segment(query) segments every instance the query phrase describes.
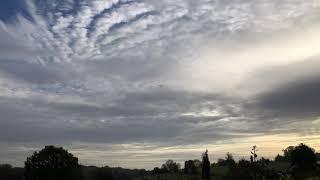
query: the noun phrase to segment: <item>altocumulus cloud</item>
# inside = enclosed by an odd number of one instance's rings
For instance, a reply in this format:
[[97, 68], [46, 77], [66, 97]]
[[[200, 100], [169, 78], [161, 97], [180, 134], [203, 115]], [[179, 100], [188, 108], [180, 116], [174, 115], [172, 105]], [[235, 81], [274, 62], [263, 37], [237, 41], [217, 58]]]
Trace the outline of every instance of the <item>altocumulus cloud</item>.
[[[316, 0], [305, 1], [295, 0], [262, 0], [258, 1], [236, 0], [179, 0], [175, 1], [137, 0], [30, 0], [23, 3], [17, 0], [12, 3], [1, 2], [4, 7], [9, 7], [13, 10], [0, 15], [0, 111], [2, 115], [0, 121], [0, 160], [20, 166], [28, 154], [46, 144], [55, 144], [65, 146], [78, 156], [84, 164], [106, 165], [151, 168], [170, 158], [180, 161], [197, 158], [205, 146], [212, 150], [213, 160], [223, 155], [226, 149], [233, 148], [237, 156], [244, 156], [252, 144], [259, 144], [266, 156], [272, 156], [287, 144], [303, 141], [313, 145], [317, 144], [319, 117], [319, 64], [318, 59], [320, 54], [319, 19], [320, 2]], [[281, 142], [281, 147], [274, 144]]]

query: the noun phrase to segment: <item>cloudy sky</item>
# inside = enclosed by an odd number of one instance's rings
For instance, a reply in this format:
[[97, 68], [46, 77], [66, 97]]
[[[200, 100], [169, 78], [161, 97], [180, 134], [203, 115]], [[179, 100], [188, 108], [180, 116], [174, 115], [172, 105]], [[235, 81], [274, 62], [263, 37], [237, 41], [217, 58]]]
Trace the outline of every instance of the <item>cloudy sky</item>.
[[104, 165], [151, 169], [169, 159], [180, 162], [190, 159], [199, 159], [202, 152], [208, 147], [211, 161], [223, 157], [226, 152], [232, 152], [236, 158], [248, 158], [250, 149], [254, 145], [258, 146], [258, 156], [272, 157], [288, 146], [303, 142], [320, 151], [320, 0], [132, 0], [2, 0], [0, 9], [0, 163], [10, 163], [16, 166], [22, 166], [27, 156], [47, 144], [62, 145], [78, 157], [83, 165]]

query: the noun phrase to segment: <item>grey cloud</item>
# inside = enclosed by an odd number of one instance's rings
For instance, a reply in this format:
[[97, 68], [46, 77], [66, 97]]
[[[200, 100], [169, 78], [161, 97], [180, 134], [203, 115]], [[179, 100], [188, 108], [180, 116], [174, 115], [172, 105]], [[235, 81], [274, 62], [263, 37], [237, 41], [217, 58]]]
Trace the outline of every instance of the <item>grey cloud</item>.
[[[201, 105], [203, 100], [210, 101], [214, 104], [220, 102], [221, 97], [217, 96], [202, 94], [190, 94], [185, 92], [159, 91], [161, 92], [148, 93], [130, 94], [117, 102], [110, 102], [114, 106], [99, 106], [64, 103], [57, 103], [44, 101], [40, 99], [3, 99], [1, 108], [7, 115], [2, 117], [2, 122], [4, 128], [2, 132], [2, 141], [8, 139], [12, 142], [17, 141], [39, 141], [44, 142], [74, 140], [90, 142], [110, 142], [114, 143], [138, 141], [161, 141], [163, 139], [172, 138], [172, 143], [176, 143], [175, 138], [183, 135], [183, 131], [192, 128], [196, 128], [196, 123], [190, 124], [190, 117], [185, 117], [180, 114], [182, 113], [196, 110], [201, 112], [203, 104]], [[223, 129], [217, 129], [215, 137], [223, 137]], [[200, 123], [205, 117], [193, 117], [192, 121]], [[6, 106], [4, 102], [16, 103], [11, 106]], [[215, 117], [217, 120], [231, 115], [225, 114], [224, 117]], [[209, 121], [213, 121], [213, 118], [208, 117]], [[185, 104], [192, 104], [191, 108]], [[180, 143], [186, 143], [185, 139]], [[201, 133], [197, 137], [201, 138]], [[216, 108], [213, 105], [212, 109]], [[16, 111], [20, 113], [13, 113]]]
[[274, 91], [264, 94], [257, 98], [258, 103], [258, 107], [264, 110], [269, 111], [273, 114], [274, 117], [309, 118], [314, 118], [319, 116], [319, 111], [320, 99], [318, 94], [320, 87], [319, 76], [314, 78], [292, 83], [274, 90]]
[[264, 115], [266, 116], [261, 119], [272, 118], [282, 118], [290, 120], [296, 119], [305, 120], [312, 120], [318, 116], [319, 108], [318, 110], [319, 100], [318, 91], [320, 87], [320, 84], [318, 80], [320, 76], [319, 71], [319, 56], [309, 58], [299, 62], [287, 65], [261, 69], [251, 77], [247, 78], [247, 82], [240, 88], [246, 88], [245, 86], [251, 86], [252, 89], [257, 89], [260, 87], [261, 91], [249, 99], [249, 102], [245, 105], [247, 109], [258, 110], [257, 114]]
[[64, 80], [63, 79], [59, 73], [52, 71], [55, 69], [51, 68], [49, 69], [39, 64], [24, 62], [13, 60], [1, 60], [0, 63], [0, 71], [12, 76], [12, 78], [17, 79], [18, 79], [31, 83], [40, 84], [47, 83], [51, 83], [56, 82]]
[[36, 53], [40, 54], [40, 52], [28, 46], [28, 42], [17, 38], [12, 36], [12, 35], [2, 29], [1, 25], [1, 21], [0, 23], [0, 46], [1, 60], [4, 59], [19, 59], [19, 60], [28, 58], [32, 57], [34, 58]]
[[[0, 81], [4, 80], [16, 85], [21, 89], [14, 88], [8, 93], [0, 94], [0, 143], [5, 144], [31, 144], [38, 147], [47, 143], [67, 144], [71, 142], [108, 144], [110, 148], [116, 144], [146, 143], [155, 145], [151, 149], [181, 145], [214, 143], [257, 134], [287, 133], [291, 128], [277, 130], [277, 126], [286, 123], [295, 123], [290, 118], [304, 117], [313, 118], [318, 116], [319, 99], [317, 93], [320, 89], [317, 73], [310, 73], [310, 66], [315, 72], [317, 63], [304, 66], [286, 67], [269, 70], [259, 70], [258, 78], [246, 78], [242, 86], [250, 85], [264, 90], [262, 84], [269, 81], [271, 77], [286, 74], [289, 70], [300, 72], [302, 67], [304, 73], [293, 76], [300, 78], [295, 82], [281, 83], [286, 78], [279, 78], [279, 83], [270, 83], [270, 89], [254, 97], [245, 98], [233, 96], [232, 92], [222, 92], [198, 91], [193, 89], [194, 84], [180, 72], [188, 60], [197, 60], [203, 47], [234, 40], [239, 41], [269, 34], [285, 29], [295, 28], [296, 24], [303, 25], [315, 22], [315, 12], [320, 8], [304, 1], [265, 1], [257, 2], [242, 0], [156, 1], [116, 1], [93, 1], [78, 4], [71, 1], [49, 7], [49, 1], [44, 1], [40, 8], [48, 6], [43, 13], [33, 13], [35, 22], [23, 21], [3, 25], [18, 37], [8, 36], [6, 31], [0, 29], [0, 70], [1, 74]], [[179, 84], [182, 79], [187, 82], [185, 86]], [[195, 76], [200, 72], [190, 72], [190, 76]], [[213, 59], [211, 61], [223, 61], [224, 59]], [[309, 75], [315, 76], [312, 80]]]

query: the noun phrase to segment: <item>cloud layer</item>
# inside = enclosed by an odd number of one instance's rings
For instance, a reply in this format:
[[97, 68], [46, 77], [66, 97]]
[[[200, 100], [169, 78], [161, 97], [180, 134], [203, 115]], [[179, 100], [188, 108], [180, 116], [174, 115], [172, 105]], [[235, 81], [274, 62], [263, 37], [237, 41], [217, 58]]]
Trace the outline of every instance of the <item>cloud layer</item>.
[[180, 0], [176, 1], [136, 0], [70, 0], [66, 1], [54, 0], [31, 0], [15, 8], [21, 8], [25, 11], [0, 17], [0, 111], [2, 115], [0, 119], [0, 157], [5, 157], [1, 161], [21, 165], [27, 155], [46, 144], [62, 145], [68, 148], [87, 164], [153, 168], [169, 157], [179, 161], [197, 158], [206, 146], [212, 149], [213, 160], [234, 148], [237, 157], [246, 157], [245, 151], [255, 144], [260, 145], [265, 156], [272, 156], [282, 148], [273, 143], [294, 144], [301, 140], [315, 146], [317, 142], [320, 110], [318, 109], [319, 71], [319, 13], [320, 3], [316, 0], [312, 1], [288, 0], [264, 0], [258, 1], [236, 0]]

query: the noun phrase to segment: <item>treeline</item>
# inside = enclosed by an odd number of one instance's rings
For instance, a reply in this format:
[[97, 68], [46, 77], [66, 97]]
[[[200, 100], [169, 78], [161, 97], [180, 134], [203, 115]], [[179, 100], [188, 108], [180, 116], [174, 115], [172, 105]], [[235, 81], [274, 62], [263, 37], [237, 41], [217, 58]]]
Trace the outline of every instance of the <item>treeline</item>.
[[207, 150], [203, 155], [202, 160], [189, 160], [185, 161], [184, 166], [172, 160], [167, 160], [162, 166], [153, 168], [153, 170], [137, 169], [130, 169], [107, 167], [84, 166], [78, 164], [78, 158], [73, 155], [62, 148], [51, 146], [47, 146], [39, 152], [35, 152], [32, 156], [28, 157], [23, 168], [15, 168], [10, 165], [0, 165], [0, 180], [139, 180], [143, 180], [188, 179], [192, 180], [201, 179], [246, 179], [250, 180], [275, 179], [320, 179], [320, 169], [319, 164], [320, 158], [320, 154], [315, 152], [315, 150], [304, 144], [300, 144], [297, 146], [291, 146], [284, 149], [282, 155], [277, 155], [273, 160], [261, 157], [257, 153], [255, 145], [250, 153], [248, 150], [249, 160], [243, 158], [236, 162], [231, 153], [226, 153], [226, 157], [211, 164], [208, 157]]
[[225, 180], [234, 179], [259, 180], [270, 179], [274, 180], [283, 179], [294, 179], [303, 180], [307, 179], [320, 180], [320, 153], [316, 153], [314, 149], [304, 144], [300, 144], [297, 146], [290, 146], [283, 150], [283, 155], [278, 154], [274, 159], [270, 159], [261, 157], [257, 154], [257, 147], [255, 146], [247, 153], [250, 157], [249, 160], [243, 158], [238, 161], [234, 159], [232, 154], [228, 152], [224, 159], [220, 159], [216, 162], [210, 164], [210, 176], [205, 178], [204, 178], [203, 160], [191, 160], [185, 161], [183, 170], [178, 168], [182, 166], [181, 165], [171, 160], [169, 160], [159, 168], [160, 167], [155, 167], [152, 172], [156, 179], [175, 179], [178, 174], [181, 179], [227, 179]]
[[[86, 166], [80, 165], [77, 174], [72, 178], [69, 179], [72, 180], [124, 180], [139, 179], [145, 175], [148, 174], [146, 170], [142, 169], [128, 169], [117, 167], [112, 167], [104, 166], [106, 167]], [[21, 168], [13, 167], [10, 165], [6, 164], [2, 164], [1, 166], [0, 164], [0, 180], [26, 180], [25, 173], [25, 168]], [[44, 179], [45, 180], [50, 180], [54, 178], [47, 178], [49, 179]], [[35, 178], [31, 180], [37, 180], [36, 178]], [[55, 180], [59, 180], [61, 179], [53, 179]], [[39, 180], [43, 180], [43, 179], [39, 179]]]

